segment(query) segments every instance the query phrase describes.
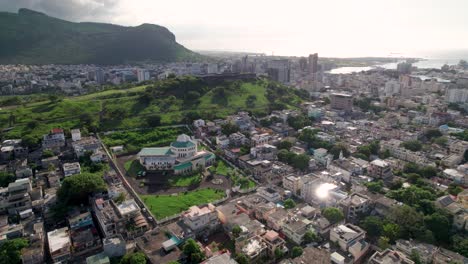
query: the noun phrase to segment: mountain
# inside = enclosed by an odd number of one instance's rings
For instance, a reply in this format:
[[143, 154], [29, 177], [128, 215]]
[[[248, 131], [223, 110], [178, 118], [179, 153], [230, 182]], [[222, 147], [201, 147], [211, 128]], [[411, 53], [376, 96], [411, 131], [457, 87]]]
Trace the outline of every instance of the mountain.
[[0, 12], [0, 64], [116, 64], [146, 62], [163, 62], [198, 59], [202, 56], [187, 49], [176, 42], [174, 34], [164, 27], [150, 24], [144, 24], [134, 27], [127, 27], [116, 25], [100, 23], [75, 23], [51, 17], [39, 12], [21, 8], [18, 13]]

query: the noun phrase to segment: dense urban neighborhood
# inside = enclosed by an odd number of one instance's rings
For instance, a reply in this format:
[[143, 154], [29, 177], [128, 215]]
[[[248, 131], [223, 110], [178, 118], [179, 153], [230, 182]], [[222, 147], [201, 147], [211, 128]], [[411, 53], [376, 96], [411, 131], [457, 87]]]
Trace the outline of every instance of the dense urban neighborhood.
[[376, 66], [369, 70], [336, 74], [330, 71], [340, 63], [311, 54], [308, 58], [230, 54], [205, 63], [180, 63], [107, 66], [83, 65], [0, 65], [0, 120], [1, 124], [0, 173], [0, 263], [123, 263], [172, 263], [237, 264], [258, 263], [302, 264], [310, 263], [433, 264], [468, 263], [468, 146], [468, 66], [465, 61], [438, 69], [419, 69], [411, 64], [417, 60], [398, 61], [395, 69]]

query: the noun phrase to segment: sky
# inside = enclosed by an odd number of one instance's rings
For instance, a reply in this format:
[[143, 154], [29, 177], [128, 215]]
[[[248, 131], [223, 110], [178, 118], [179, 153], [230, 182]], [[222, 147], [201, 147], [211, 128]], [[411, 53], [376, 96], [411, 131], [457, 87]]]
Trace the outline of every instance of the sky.
[[376, 56], [415, 56], [438, 57], [447, 56], [447, 51], [468, 50], [468, 0], [290, 0], [286, 1], [272, 0], [238, 0], [234, 1], [216, 0], [35, 0], [0, 0], [0, 10], [15, 12], [22, 7], [44, 12], [49, 15], [77, 22], [85, 21], [104, 22], [129, 26], [136, 26], [143, 23], [151, 23], [165, 26], [175, 34], [178, 42], [193, 50], [215, 50], [260, 52], [268, 54], [301, 56], [317, 52], [320, 56], [341, 57]]

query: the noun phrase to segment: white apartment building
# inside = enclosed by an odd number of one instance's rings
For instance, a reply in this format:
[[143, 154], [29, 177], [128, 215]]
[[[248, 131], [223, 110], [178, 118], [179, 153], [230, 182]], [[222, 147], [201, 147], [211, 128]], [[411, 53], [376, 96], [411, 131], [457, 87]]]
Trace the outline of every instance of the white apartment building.
[[210, 233], [218, 227], [220, 223], [218, 219], [216, 208], [213, 204], [208, 204], [207, 206], [203, 207], [194, 206], [190, 207], [188, 211], [187, 211], [182, 215], [182, 219], [185, 224], [193, 231], [197, 234], [203, 231], [207, 231], [207, 233]]

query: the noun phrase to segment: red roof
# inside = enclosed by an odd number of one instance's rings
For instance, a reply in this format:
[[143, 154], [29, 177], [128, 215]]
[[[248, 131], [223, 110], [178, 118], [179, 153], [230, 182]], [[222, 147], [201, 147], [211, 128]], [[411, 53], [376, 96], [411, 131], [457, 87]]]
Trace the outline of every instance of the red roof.
[[51, 131], [52, 134], [63, 133], [63, 129], [57, 128], [53, 128]]

